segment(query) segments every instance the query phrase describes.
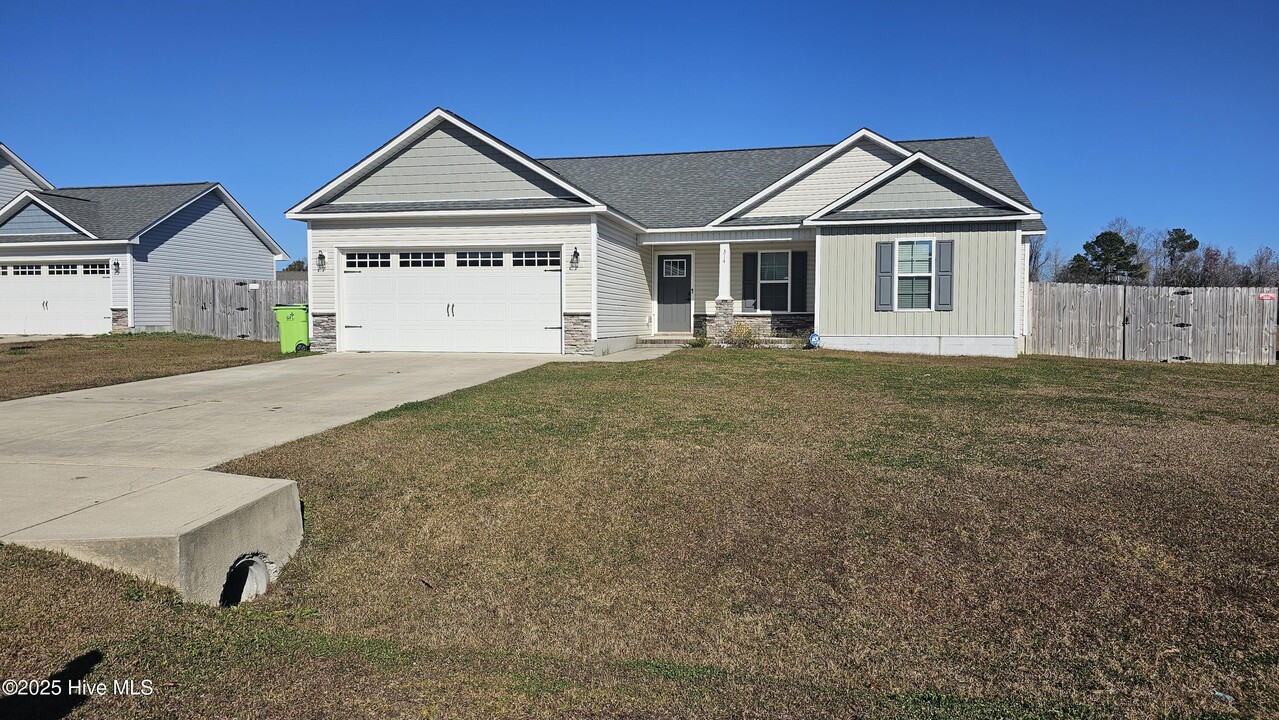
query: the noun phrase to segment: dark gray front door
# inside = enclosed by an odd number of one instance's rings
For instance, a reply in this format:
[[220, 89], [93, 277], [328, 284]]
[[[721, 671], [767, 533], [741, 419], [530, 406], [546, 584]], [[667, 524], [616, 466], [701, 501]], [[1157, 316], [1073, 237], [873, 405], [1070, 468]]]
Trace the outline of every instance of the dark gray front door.
[[659, 255], [657, 266], [658, 314], [657, 331], [665, 333], [692, 333], [692, 298], [691, 255]]

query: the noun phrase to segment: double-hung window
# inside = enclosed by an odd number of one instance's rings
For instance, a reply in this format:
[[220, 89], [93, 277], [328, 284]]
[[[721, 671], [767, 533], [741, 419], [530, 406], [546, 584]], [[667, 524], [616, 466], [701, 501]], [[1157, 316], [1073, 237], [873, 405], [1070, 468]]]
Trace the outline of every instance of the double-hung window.
[[759, 289], [758, 294], [760, 311], [789, 311], [791, 274], [790, 269], [790, 251], [759, 252]]
[[910, 239], [896, 241], [895, 276], [895, 301], [897, 310], [932, 310], [934, 290], [934, 241], [930, 239], [920, 240]]

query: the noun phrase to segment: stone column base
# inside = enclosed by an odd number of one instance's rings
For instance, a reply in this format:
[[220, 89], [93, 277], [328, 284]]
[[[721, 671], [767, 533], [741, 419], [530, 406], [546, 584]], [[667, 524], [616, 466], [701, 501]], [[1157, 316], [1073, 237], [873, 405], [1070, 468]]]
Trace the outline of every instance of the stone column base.
[[591, 330], [592, 318], [590, 313], [563, 313], [563, 330], [564, 354], [570, 354], [593, 355], [595, 342], [591, 338]]
[[713, 342], [719, 341], [727, 335], [728, 331], [732, 328], [734, 320], [734, 300], [730, 299], [719, 299], [715, 300], [716, 312], [714, 318], [708, 318], [707, 337]]
[[111, 308], [111, 333], [124, 333], [130, 331], [129, 322], [129, 317], [127, 308]]
[[313, 313], [311, 317], [312, 323], [311, 350], [319, 352], [336, 352], [336, 317], [334, 313]]

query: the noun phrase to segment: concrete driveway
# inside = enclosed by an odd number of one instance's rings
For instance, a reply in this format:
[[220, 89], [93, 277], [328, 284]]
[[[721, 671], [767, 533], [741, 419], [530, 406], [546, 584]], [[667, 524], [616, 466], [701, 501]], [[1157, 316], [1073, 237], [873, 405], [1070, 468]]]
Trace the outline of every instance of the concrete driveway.
[[[298, 549], [303, 531], [295, 482], [208, 472], [205, 468], [409, 402], [447, 393], [562, 358], [548, 355], [380, 354], [323, 355], [191, 374], [0, 403], [0, 541], [63, 551], [77, 558], [138, 575], [178, 589], [187, 600], [212, 604], [226, 599], [231, 577], [250, 578], [263, 587]], [[233, 601], [262, 590], [245, 586]]]

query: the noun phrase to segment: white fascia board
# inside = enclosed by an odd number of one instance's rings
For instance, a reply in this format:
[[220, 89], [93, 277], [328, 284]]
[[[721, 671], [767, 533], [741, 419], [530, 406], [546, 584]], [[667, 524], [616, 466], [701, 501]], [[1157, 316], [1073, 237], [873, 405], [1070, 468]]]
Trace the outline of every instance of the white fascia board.
[[920, 151], [913, 154], [904, 161], [887, 169], [865, 183], [812, 214], [805, 220], [805, 224], [823, 217], [865, 195], [918, 164], [923, 164], [975, 190], [1024, 213], [1037, 214], [1036, 210], [948, 166]]
[[37, 247], [86, 248], [99, 248], [113, 246], [127, 247], [132, 242], [124, 240], [105, 241], [101, 240], [80, 240], [78, 241], [68, 241], [8, 242], [0, 243], [0, 257], [9, 250]]
[[382, 212], [327, 213], [286, 212], [286, 218], [314, 222], [333, 219], [422, 219], [464, 217], [505, 216], [577, 215], [607, 212], [607, 208], [600, 205], [577, 208], [514, 209], [496, 210], [446, 210], [424, 211]]
[[748, 225], [719, 226], [715, 227], [710, 226], [667, 228], [653, 228], [646, 230], [647, 234], [676, 233], [724, 232], [737, 231], [759, 231], [776, 230], [797, 229], [802, 227], [802, 223], [784, 224]]
[[13, 165], [25, 176], [44, 190], [52, 190], [55, 186], [42, 176], [10, 149], [2, 143], [0, 143], [0, 155]]
[[706, 239], [702, 240], [696, 239], [669, 240], [651, 241], [640, 241], [639, 246], [693, 245], [717, 245], [727, 243], [731, 245], [758, 243], [782, 244], [798, 242], [812, 242], [812, 239], [794, 238], [774, 238], [754, 238], [725, 240], [721, 239]]
[[56, 217], [90, 239], [97, 240], [98, 237], [70, 219], [41, 199], [29, 190], [25, 190], [14, 198], [2, 208], [0, 208], [0, 224], [10, 218], [19, 209], [24, 206], [23, 200], [28, 200], [37, 204]]
[[297, 219], [294, 215], [300, 213], [326, 195], [377, 165], [390, 155], [401, 150], [404, 145], [424, 131], [444, 121], [451, 122], [520, 164], [576, 196], [593, 205], [603, 204], [551, 172], [539, 164], [500, 140], [448, 111], [437, 107], [352, 167], [287, 211], [286, 218]]
[[649, 229], [615, 210], [607, 209], [602, 214], [610, 220], [630, 229], [638, 234], [646, 233]]
[[905, 158], [911, 155], [910, 151], [866, 128], [862, 128], [834, 146], [783, 177], [711, 222], [713, 226], [729, 220], [754, 205], [759, 203], [807, 175], [850, 147], [863, 139], [869, 139], [898, 154]]
[[804, 225], [813, 226], [879, 225], [903, 225], [918, 224], [992, 222], [1002, 222], [1021, 221], [1041, 218], [1040, 213], [1029, 213], [1012, 215], [939, 218], [898, 218], [855, 220], [806, 220]]

